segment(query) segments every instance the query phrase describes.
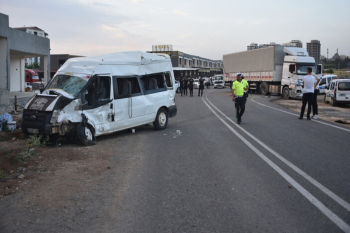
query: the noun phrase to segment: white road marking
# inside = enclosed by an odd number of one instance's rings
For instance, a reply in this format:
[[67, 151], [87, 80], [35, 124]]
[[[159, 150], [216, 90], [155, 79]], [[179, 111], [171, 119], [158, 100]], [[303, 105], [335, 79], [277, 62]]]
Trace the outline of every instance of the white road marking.
[[[297, 116], [301, 116], [298, 114], [292, 113], [282, 110], [266, 105], [258, 102], [254, 100], [256, 98], [254, 97], [250, 99], [252, 100], [252, 102], [256, 103], [262, 106], [266, 107], [282, 112], [292, 115]], [[317, 120], [313, 120], [311, 121], [315, 122], [329, 126], [339, 129], [349, 132], [350, 132], [350, 129], [343, 128], [335, 125], [330, 124]]]
[[350, 226], [336, 215], [315, 197], [310, 193], [291, 177], [279, 167], [269, 159], [260, 151], [252, 145], [249, 141], [242, 137], [240, 137], [239, 133], [234, 129], [214, 111], [205, 100], [203, 97], [203, 101], [207, 106], [225, 126], [241, 140], [272, 168], [286, 180], [294, 187], [307, 199], [315, 206], [333, 222], [341, 229], [345, 232], [350, 233]]
[[307, 180], [312, 184], [318, 188], [327, 195], [347, 210], [350, 211], [350, 204], [338, 196], [313, 178], [289, 161], [272, 149], [244, 129], [231, 119], [228, 117], [221, 111], [208, 99], [207, 94], [206, 96], [206, 100], [221, 114], [232, 123], [247, 135], [254, 140], [264, 148], [296, 172]]

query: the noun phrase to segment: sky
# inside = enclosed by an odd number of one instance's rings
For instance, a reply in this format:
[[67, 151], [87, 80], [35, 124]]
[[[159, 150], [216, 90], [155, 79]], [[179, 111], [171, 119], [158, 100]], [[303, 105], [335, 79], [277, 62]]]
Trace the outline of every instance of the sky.
[[280, 44], [289, 42], [293, 40], [301, 40], [305, 49], [306, 43], [316, 39], [321, 41], [321, 55], [327, 56], [327, 47], [331, 58], [339, 48], [339, 54], [350, 56], [350, 0], [336, 0], [332, 1], [316, 0], [295, 0], [291, 1], [279, 0], [244, 0], [218, 0], [214, 1], [200, 0], [61, 0], [0, 0], [0, 13], [9, 15], [9, 27], [37, 26], [49, 34], [51, 54], [69, 54], [87, 56], [92, 56], [132, 50], [147, 51], [152, 50], [152, 45], [173, 45], [173, 50], [216, 60], [222, 59], [223, 54], [245, 51], [250, 43], [264, 44], [274, 42]]

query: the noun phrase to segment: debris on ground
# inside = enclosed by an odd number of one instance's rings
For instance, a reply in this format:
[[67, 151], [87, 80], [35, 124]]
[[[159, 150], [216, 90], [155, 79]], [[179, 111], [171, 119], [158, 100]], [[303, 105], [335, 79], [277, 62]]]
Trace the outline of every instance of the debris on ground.
[[182, 135], [182, 132], [179, 130], [175, 130], [177, 131], [173, 134], [173, 138], [175, 138]]
[[334, 122], [338, 123], [343, 124], [350, 124], [350, 122], [345, 120], [337, 120]]

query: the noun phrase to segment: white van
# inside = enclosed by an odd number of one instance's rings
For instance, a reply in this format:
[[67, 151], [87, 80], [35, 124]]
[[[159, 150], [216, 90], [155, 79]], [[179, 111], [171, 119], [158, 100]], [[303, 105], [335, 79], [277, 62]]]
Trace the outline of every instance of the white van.
[[319, 87], [319, 93], [322, 94], [320, 93], [325, 93], [326, 90], [329, 85], [330, 81], [334, 79], [334, 78], [338, 78], [338, 76], [336, 75], [325, 75], [323, 76], [322, 76], [320, 81], [318, 85]]
[[326, 89], [324, 100], [327, 103], [331, 102], [332, 106], [334, 106], [339, 103], [350, 104], [350, 79], [339, 79], [335, 80], [332, 80], [329, 85], [329, 89], [327, 91]]
[[21, 127], [24, 133], [48, 135], [54, 143], [59, 136], [77, 137], [84, 145], [92, 145], [96, 143], [96, 137], [102, 135], [151, 123], [159, 130], [166, 129], [168, 122], [168, 118], [177, 115], [177, 108], [175, 104], [175, 83], [172, 65], [169, 55], [154, 54], [143, 52], [126, 52], [94, 57], [70, 58], [58, 71], [42, 92], [33, 97], [24, 108]]
[[222, 74], [220, 75], [216, 75], [213, 77], [214, 87], [215, 88], [220, 88], [218, 87], [225, 88], [225, 84], [223, 75]]

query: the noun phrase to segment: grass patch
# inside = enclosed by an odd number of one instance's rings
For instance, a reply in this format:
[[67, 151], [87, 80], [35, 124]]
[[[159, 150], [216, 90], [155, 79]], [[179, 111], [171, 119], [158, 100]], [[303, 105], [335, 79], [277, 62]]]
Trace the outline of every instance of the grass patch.
[[46, 142], [43, 138], [43, 136], [39, 135], [33, 135], [29, 136], [28, 142], [27, 142], [29, 146], [34, 147], [41, 147], [46, 146]]
[[[337, 69], [333, 69], [334, 73], [332, 74], [339, 76], [337, 77], [343, 78], [347, 77], [350, 78], [350, 73], [349, 73], [345, 71], [350, 71], [350, 68], [346, 69], [342, 69], [338, 70]], [[324, 75], [326, 74], [328, 73], [324, 73]]]
[[8, 152], [5, 156], [7, 158], [11, 160], [11, 162], [15, 163], [20, 162], [26, 162], [31, 158], [35, 156], [35, 153], [34, 148], [30, 148], [27, 146], [25, 146], [25, 148], [21, 150], [13, 150]]

